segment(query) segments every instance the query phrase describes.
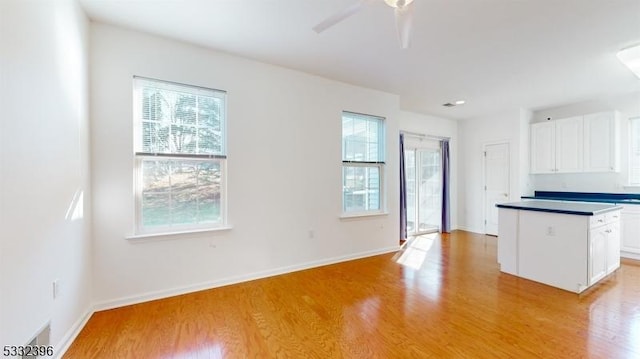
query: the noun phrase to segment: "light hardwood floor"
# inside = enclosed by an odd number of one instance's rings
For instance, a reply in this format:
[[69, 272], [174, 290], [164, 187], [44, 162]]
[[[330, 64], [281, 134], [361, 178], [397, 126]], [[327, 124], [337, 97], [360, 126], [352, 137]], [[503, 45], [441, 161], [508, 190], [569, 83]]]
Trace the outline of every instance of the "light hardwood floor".
[[419, 238], [402, 252], [363, 259], [111, 310], [95, 313], [66, 354], [65, 358], [579, 358], [640, 358], [640, 263], [626, 260], [619, 270], [599, 284], [580, 295], [501, 273], [496, 262], [496, 238], [456, 230], [451, 234]]

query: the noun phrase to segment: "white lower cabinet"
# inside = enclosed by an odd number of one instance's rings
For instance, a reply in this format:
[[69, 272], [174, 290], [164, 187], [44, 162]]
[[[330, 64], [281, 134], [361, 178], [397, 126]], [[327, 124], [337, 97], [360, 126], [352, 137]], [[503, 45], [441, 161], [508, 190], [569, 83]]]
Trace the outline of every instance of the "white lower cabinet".
[[620, 267], [620, 250], [621, 246], [620, 225], [620, 220], [614, 222], [607, 226], [607, 259], [607, 274], [611, 273]]
[[607, 272], [607, 235], [605, 226], [597, 228], [590, 231], [589, 247], [589, 285], [592, 285], [604, 277]]
[[624, 205], [622, 213], [622, 236], [621, 250], [622, 256], [636, 259], [640, 259], [640, 205]]
[[612, 214], [606, 219], [604, 224], [591, 229], [589, 237], [589, 285], [592, 285], [607, 275], [611, 273], [620, 267], [620, 223], [617, 213], [615, 219]]
[[498, 260], [501, 271], [570, 291], [580, 293], [620, 267], [620, 209], [593, 216], [576, 215], [500, 208], [500, 228], [498, 240]]

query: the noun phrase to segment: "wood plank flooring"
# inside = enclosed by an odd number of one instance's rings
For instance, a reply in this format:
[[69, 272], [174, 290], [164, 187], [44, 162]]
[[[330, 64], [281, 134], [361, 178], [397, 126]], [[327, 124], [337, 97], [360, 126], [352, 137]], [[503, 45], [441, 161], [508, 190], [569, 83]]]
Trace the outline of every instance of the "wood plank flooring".
[[63, 358], [504, 358], [640, 358], [640, 263], [626, 260], [619, 270], [599, 284], [580, 295], [501, 273], [496, 262], [496, 238], [456, 230], [450, 235], [434, 235], [418, 238], [402, 252], [363, 259], [106, 311], [95, 313]]

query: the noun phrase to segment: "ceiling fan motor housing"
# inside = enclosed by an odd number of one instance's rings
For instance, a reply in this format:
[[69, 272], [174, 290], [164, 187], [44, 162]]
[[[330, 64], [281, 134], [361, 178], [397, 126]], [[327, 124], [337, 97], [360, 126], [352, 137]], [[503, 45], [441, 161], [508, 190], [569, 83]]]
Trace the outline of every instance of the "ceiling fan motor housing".
[[394, 8], [401, 8], [410, 4], [414, 0], [384, 0], [386, 4]]

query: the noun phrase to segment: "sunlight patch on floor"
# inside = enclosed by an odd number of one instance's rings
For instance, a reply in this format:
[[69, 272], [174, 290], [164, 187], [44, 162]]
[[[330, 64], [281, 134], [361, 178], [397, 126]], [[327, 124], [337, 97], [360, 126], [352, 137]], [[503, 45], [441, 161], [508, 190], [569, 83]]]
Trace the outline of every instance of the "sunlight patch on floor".
[[433, 233], [431, 234], [422, 235], [415, 237], [409, 238], [401, 250], [393, 259], [399, 264], [418, 270], [421, 268], [426, 258], [428, 251], [433, 245], [438, 233]]

